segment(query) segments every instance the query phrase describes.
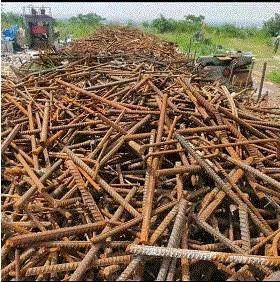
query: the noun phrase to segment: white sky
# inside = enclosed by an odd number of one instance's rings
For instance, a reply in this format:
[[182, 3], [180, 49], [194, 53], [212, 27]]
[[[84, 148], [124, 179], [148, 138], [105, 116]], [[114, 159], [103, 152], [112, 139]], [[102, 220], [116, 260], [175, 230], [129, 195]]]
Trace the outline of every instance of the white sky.
[[80, 13], [84, 14], [92, 12], [102, 16], [108, 20], [129, 19], [137, 21], [151, 20], [157, 17], [161, 14], [168, 18], [183, 19], [184, 15], [192, 14], [199, 15], [204, 15], [206, 21], [224, 22], [244, 22], [259, 23], [267, 20], [272, 17], [276, 12], [280, 13], [280, 6], [279, 2], [193, 2], [55, 2], [6, 2], [1, 4], [3, 11], [12, 11], [18, 13], [22, 13], [22, 5], [26, 6], [31, 4], [35, 6], [40, 6], [51, 7], [53, 17], [58, 18], [64, 18], [77, 15]]

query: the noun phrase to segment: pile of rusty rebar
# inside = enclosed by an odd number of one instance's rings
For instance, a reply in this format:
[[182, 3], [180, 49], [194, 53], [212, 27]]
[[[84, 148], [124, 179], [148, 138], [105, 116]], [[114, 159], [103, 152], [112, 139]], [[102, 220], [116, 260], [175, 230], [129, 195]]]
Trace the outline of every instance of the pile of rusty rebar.
[[196, 70], [191, 55], [179, 53], [174, 45], [160, 41], [153, 36], [131, 28], [102, 28], [89, 38], [79, 41], [55, 54], [56, 58], [71, 54], [76, 59], [42, 71], [18, 74], [17, 80], [9, 78], [2, 79], [1, 153], [2, 197], [1, 223], [2, 231], [1, 274], [2, 280], [61, 280], [66, 281], [89, 280], [232, 280], [263, 280], [280, 269], [279, 249], [280, 231], [280, 122], [269, 121], [256, 113], [280, 116], [279, 109], [262, 109], [241, 100], [242, 93], [230, 93], [229, 89], [218, 82], [207, 82]]

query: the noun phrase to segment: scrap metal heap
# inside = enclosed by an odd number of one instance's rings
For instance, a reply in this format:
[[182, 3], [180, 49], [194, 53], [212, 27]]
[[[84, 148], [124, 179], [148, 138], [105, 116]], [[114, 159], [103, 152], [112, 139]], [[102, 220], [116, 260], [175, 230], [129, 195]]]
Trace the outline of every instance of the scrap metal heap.
[[[54, 67], [38, 72], [17, 72], [17, 79], [5, 77], [2, 81], [1, 153], [2, 165], [2, 230], [1, 275], [3, 280], [110, 280], [237, 280], [262, 280], [278, 273], [280, 266], [279, 250], [280, 180], [280, 122], [267, 120], [268, 115], [279, 117], [279, 109], [262, 109], [243, 100], [241, 93], [231, 94], [227, 87], [216, 82], [204, 80], [195, 70], [194, 62], [176, 51], [176, 46], [159, 40], [152, 36], [130, 28], [105, 27], [86, 39], [78, 41], [58, 52], [41, 55], [41, 65], [51, 61]], [[73, 59], [61, 65], [65, 57], [71, 55]]]

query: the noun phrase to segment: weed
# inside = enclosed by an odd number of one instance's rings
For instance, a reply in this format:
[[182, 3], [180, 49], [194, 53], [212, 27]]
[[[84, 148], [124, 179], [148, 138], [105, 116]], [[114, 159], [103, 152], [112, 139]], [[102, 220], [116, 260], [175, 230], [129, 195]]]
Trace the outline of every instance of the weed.
[[278, 70], [274, 70], [268, 73], [267, 78], [272, 81], [280, 85], [280, 69], [276, 69]]
[[75, 38], [80, 38], [85, 37], [92, 33], [97, 29], [99, 25], [93, 24], [84, 24], [81, 22], [60, 21], [59, 21], [58, 20], [56, 27], [59, 31], [61, 40], [62, 39], [65, 39], [67, 35], [71, 35], [70, 34]]

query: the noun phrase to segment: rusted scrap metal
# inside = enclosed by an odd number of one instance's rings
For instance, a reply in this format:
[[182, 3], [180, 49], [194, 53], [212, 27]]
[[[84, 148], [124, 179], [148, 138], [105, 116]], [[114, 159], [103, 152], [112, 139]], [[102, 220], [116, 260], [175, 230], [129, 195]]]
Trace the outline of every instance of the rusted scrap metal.
[[19, 71], [17, 78], [4, 76], [2, 80], [1, 152], [2, 196], [2, 231], [1, 274], [3, 280], [27, 279], [76, 281], [83, 280], [197, 280], [201, 278], [229, 280], [264, 279], [279, 271], [280, 149], [279, 108], [260, 108], [246, 89], [238, 93], [217, 82], [210, 81], [197, 72], [190, 55], [179, 53], [174, 45], [159, 40], [153, 36], [134, 29], [121, 27], [107, 28], [102, 27], [96, 33], [57, 52], [43, 53], [35, 60], [46, 68], [41, 71]]

